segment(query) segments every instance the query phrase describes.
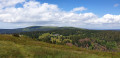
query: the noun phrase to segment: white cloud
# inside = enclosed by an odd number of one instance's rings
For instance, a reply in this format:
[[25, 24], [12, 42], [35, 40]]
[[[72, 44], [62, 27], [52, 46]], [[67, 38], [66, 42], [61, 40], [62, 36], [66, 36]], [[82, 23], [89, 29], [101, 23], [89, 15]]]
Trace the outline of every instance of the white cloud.
[[118, 7], [120, 5], [118, 4], [114, 4], [114, 7]]
[[76, 7], [78, 8], [74, 8], [71, 12], [83, 11], [88, 9], [84, 7], [83, 7]]
[[[21, 26], [34, 25], [45, 25], [60, 26], [68, 26], [83, 27], [88, 27], [89, 24], [89, 26], [104, 24], [111, 24], [120, 23], [120, 15], [115, 15], [107, 14], [100, 18], [96, 15], [93, 13], [81, 13], [79, 14], [74, 12], [78, 11], [82, 11], [87, 9], [84, 7], [75, 8], [72, 10], [68, 12], [64, 11], [59, 9], [57, 5], [45, 3], [42, 4], [38, 2], [32, 1], [26, 2], [23, 0], [19, 0], [21, 1], [18, 1], [10, 5], [5, 5], [3, 4], [5, 8], [4, 9], [0, 9], [0, 22], [4, 22], [9, 23], [7, 22], [12, 23], [14, 23], [19, 24], [17, 23], [24, 24]], [[15, 6], [14, 8], [15, 4], [19, 3], [23, 2], [24, 2], [23, 7], [21, 8], [17, 7], [19, 8], [15, 8]], [[9, 2], [5, 2], [7, 3], [10, 2], [8, 3], [13, 3], [11, 2], [7, 1]], [[1, 3], [0, 5], [2, 5]]]
[[0, 19], [1, 17], [0, 21], [1, 20], [4, 22], [29, 22], [42, 21], [46, 21], [50, 19], [52, 19], [53, 16], [51, 15], [54, 15], [55, 10], [56, 11], [58, 11], [58, 9], [56, 5], [51, 5], [53, 4], [49, 5], [48, 3], [40, 4], [37, 2], [29, 1], [31, 2], [26, 2], [23, 6], [25, 7], [21, 8], [14, 8], [16, 7], [7, 8], [3, 10], [1, 10]]
[[100, 18], [96, 18], [91, 20], [86, 21], [86, 23], [97, 24], [119, 24], [120, 22], [120, 15], [115, 15], [108, 14], [104, 15], [104, 16]]
[[[77, 24], [82, 21], [90, 19], [94, 17], [95, 15], [92, 13], [77, 14], [72, 12], [66, 12], [59, 9], [57, 5], [45, 3], [41, 4], [39, 2], [31, 1], [29, 2], [25, 2], [25, 5], [24, 3], [23, 8], [16, 8], [14, 7], [6, 8], [2, 10], [0, 10], [0, 21], [4, 22], [17, 23], [32, 23], [37, 24], [35, 23], [44, 24], [42, 25], [46, 24], [51, 25], [49, 24], [56, 25], [68, 25], [67, 23], [71, 24], [75, 22], [79, 22], [78, 23], [74, 23]], [[84, 23], [83, 21], [81, 24]]]
[[0, 0], [0, 9], [5, 7], [9, 7], [14, 6], [18, 3], [21, 3], [26, 1], [24, 0]]

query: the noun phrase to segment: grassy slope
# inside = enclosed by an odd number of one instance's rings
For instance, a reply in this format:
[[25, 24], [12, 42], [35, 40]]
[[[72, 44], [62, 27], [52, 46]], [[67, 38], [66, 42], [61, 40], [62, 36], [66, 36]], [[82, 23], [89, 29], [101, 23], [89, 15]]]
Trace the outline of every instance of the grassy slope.
[[30, 39], [31, 38], [25, 37], [24, 36], [17, 38], [18, 37], [14, 37], [10, 35], [0, 35], [0, 58], [113, 58], [111, 57], [115, 58], [120, 57], [120, 53], [107, 52], [93, 51], [88, 50], [80, 48], [74, 47], [75, 46], [71, 47], [60, 45], [51, 44], [38, 41]]

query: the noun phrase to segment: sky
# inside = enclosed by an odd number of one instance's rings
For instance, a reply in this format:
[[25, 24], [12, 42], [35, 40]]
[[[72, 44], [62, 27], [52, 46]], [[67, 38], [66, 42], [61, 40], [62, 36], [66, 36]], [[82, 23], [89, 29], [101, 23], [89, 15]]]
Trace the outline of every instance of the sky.
[[0, 29], [9, 29], [18, 28], [22, 28], [30, 26], [56, 26], [63, 27], [65, 26], [76, 27], [90, 29], [120, 29], [120, 0], [0, 0]]

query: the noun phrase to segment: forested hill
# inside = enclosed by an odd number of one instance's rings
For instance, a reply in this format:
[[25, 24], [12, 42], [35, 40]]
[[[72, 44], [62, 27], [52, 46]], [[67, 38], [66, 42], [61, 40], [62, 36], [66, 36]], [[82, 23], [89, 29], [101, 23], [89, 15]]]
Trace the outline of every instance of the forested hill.
[[89, 49], [95, 50], [110, 51], [120, 51], [119, 48], [120, 50], [120, 31], [116, 31], [102, 30], [93, 30], [77, 29], [63, 29], [59, 30], [55, 30], [47, 31], [42, 31], [26, 32], [20, 33], [21, 35], [25, 35], [30, 37], [31, 38], [46, 42], [48, 43], [59, 44], [63, 45], [69, 43], [69, 45], [75, 45], [75, 46], [84, 48]]
[[69, 27], [60, 27], [48, 26], [31, 26], [29, 27], [24, 28], [12, 29], [0, 29], [0, 34], [7, 34], [14, 33], [25, 32], [38, 31], [46, 31], [55, 30], [68, 29], [80, 29], [82, 28]]

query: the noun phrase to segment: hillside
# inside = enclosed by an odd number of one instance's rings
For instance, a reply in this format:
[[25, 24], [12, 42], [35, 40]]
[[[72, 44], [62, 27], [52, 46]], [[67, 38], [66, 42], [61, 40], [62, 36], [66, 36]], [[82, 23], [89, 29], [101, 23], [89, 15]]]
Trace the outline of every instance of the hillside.
[[25, 32], [38, 31], [46, 31], [55, 30], [68, 29], [79, 29], [81, 28], [69, 27], [60, 27], [48, 26], [31, 26], [29, 27], [24, 28], [12, 29], [0, 29], [0, 34], [7, 34], [14, 33]]
[[109, 31], [105, 30], [107, 31], [103, 30], [93, 30], [77, 29], [64, 29], [60, 30], [56, 30], [46, 31], [42, 31], [26, 32], [20, 33], [18, 34], [29, 36], [31, 38], [41, 41], [54, 44], [64, 45], [69, 43], [69, 45], [73, 45], [77, 47], [80, 47], [92, 50], [108, 51], [119, 52], [120, 52], [120, 31]]
[[119, 53], [120, 55], [120, 53], [110, 52], [103, 52], [92, 50], [87, 50], [82, 48], [78, 48], [74, 46], [70, 47], [65, 45], [59, 45], [51, 44], [39, 41], [34, 40], [29, 38], [25, 36], [17, 37], [10, 35], [0, 35], [0, 58], [118, 58], [120, 57]]
[[[10, 35], [4, 34], [5, 35], [1, 34], [0, 37], [0, 52], [3, 52], [1, 53], [0, 54], [0, 58], [2, 57], [11, 58], [17, 58], [15, 57], [22, 58], [98, 58], [119, 58], [120, 56], [120, 31], [104, 30], [90, 30], [77, 28], [71, 27], [58, 27], [40, 26], [32, 26], [30, 27], [18, 29], [6, 29], [6, 31], [2, 30], [1, 31], [2, 33], [6, 32]], [[14, 34], [11, 34], [12, 33]]]

